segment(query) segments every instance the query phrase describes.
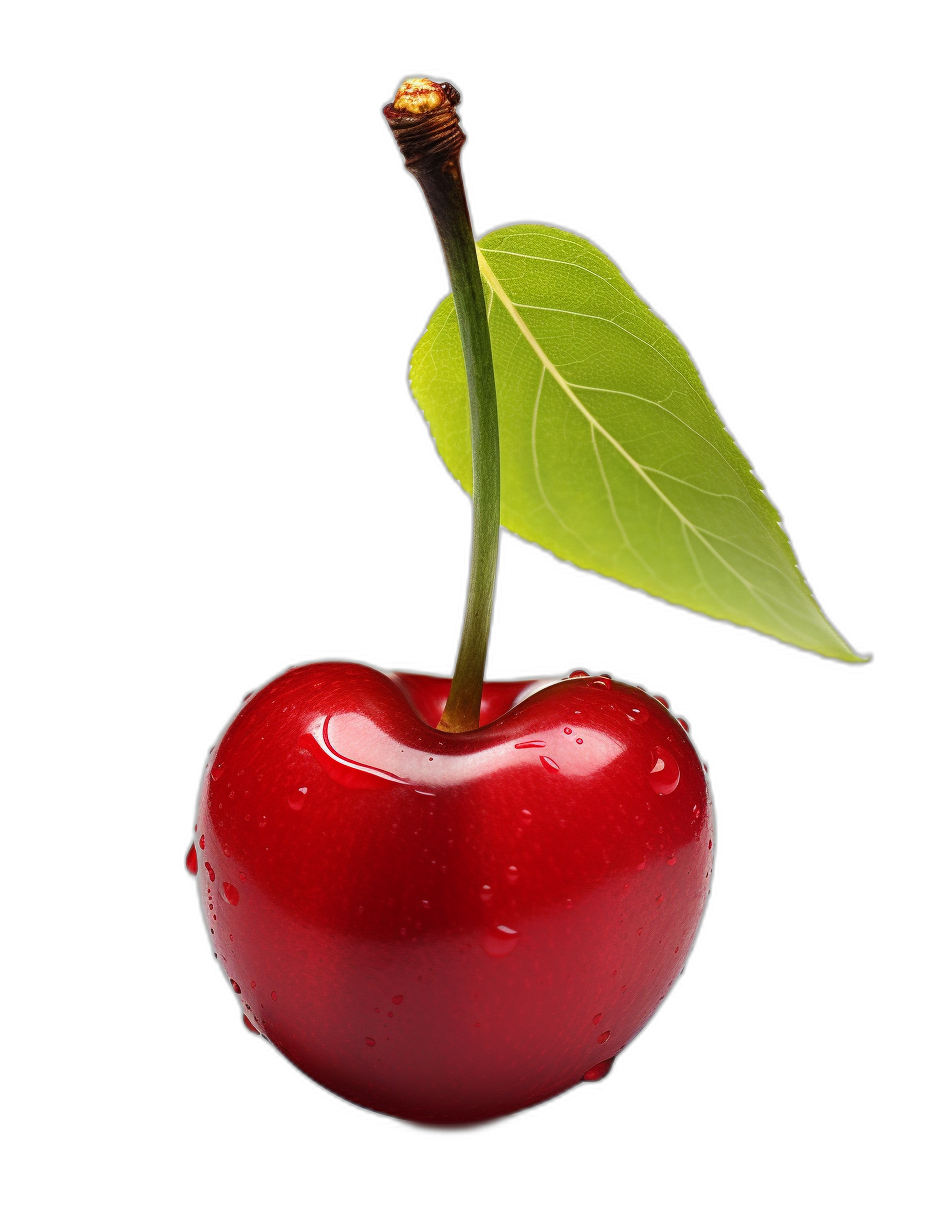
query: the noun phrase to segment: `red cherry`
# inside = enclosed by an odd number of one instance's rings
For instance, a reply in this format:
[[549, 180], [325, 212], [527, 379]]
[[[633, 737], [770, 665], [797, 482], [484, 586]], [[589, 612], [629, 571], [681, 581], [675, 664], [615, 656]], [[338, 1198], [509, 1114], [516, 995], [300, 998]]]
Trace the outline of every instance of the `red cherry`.
[[[479, 730], [455, 734], [435, 730], [450, 687], [446, 678], [384, 673], [356, 664], [322, 663], [291, 669], [254, 694], [229, 725], [205, 775], [197, 822], [212, 855], [197, 883], [228, 980], [268, 989], [261, 1008], [262, 1033], [310, 1077], [356, 1103], [412, 1120], [454, 1124], [498, 1116], [554, 1096], [574, 1083], [604, 1077], [613, 1058], [646, 1022], [682, 969], [708, 894], [713, 813], [702, 763], [682, 729], [664, 706], [642, 690], [610, 679], [573, 676], [541, 688], [533, 680], [485, 684]], [[383, 1005], [401, 1006], [385, 1027]], [[306, 804], [294, 810], [294, 791]]]

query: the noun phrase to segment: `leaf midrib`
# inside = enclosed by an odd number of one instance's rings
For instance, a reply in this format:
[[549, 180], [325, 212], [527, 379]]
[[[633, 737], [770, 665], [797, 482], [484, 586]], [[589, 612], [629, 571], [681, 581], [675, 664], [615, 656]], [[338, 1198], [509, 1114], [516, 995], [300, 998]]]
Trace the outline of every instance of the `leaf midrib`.
[[[577, 396], [572, 387], [543, 349], [501, 284], [483, 254], [482, 250], [477, 246], [478, 263], [482, 274], [493, 292], [506, 309], [545, 369], [593, 429], [601, 434], [625, 460], [640, 478], [657, 496], [677, 518], [683, 531], [691, 531], [703, 546], [748, 592], [768, 613], [772, 618], [795, 630], [781, 613], [771, 609], [760, 591], [738, 571], [705, 537], [701, 529], [695, 526], [651, 478], [637, 461], [604, 427]], [[716, 596], [723, 606], [731, 610], [728, 604]], [[703, 577], [703, 584], [712, 592]], [[698, 573], [702, 578], [702, 571], [697, 566]]]
[[[497, 248], [488, 248], [490, 252], [574, 268], [601, 281], [631, 306], [626, 311], [640, 320], [642, 316], [640, 301], [636, 301], [634, 296], [611, 280], [579, 263]], [[685, 373], [680, 371], [666, 354], [651, 342], [609, 318], [601, 317], [586, 313], [575, 313], [565, 309], [536, 307], [541, 311], [554, 311], [593, 320], [600, 320], [615, 327], [654, 351], [661, 359], [688, 387], [699, 401], [707, 406], [714, 414], [714, 408], [704, 390], [696, 387]], [[478, 261], [482, 260], [483, 251], [477, 246]]]

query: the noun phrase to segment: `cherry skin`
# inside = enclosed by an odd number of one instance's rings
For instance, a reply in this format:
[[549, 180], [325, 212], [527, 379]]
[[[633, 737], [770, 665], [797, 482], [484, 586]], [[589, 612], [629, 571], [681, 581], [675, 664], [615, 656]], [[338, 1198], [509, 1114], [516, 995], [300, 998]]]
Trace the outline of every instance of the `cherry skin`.
[[306, 1074], [343, 1097], [384, 1113], [434, 1124], [478, 1121], [513, 1112], [608, 1072], [608, 1063], [648, 1021], [683, 967], [709, 893], [713, 812], [703, 766], [686, 732], [662, 702], [633, 686], [576, 673], [564, 680], [487, 683], [479, 730], [454, 735], [435, 729], [450, 687], [445, 678], [386, 673], [351, 663], [317, 663], [291, 669], [246, 699], [212, 754], [204, 778], [197, 823], [198, 888], [214, 948], [228, 980], [257, 1029]]

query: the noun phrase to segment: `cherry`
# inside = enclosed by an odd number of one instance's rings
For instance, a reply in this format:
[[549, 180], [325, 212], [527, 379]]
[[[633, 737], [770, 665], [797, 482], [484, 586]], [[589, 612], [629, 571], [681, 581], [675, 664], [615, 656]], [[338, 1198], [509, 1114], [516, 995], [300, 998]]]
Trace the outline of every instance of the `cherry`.
[[477, 730], [438, 731], [451, 681], [429, 676], [385, 673], [351, 663], [319, 663], [290, 669], [244, 701], [208, 762], [198, 813], [200, 897], [225, 975], [265, 1036], [305, 1073], [338, 1094], [372, 1109], [417, 1121], [453, 1123], [488, 1119], [542, 1101], [581, 1081], [604, 1077], [613, 1058], [646, 1023], [682, 969], [710, 889], [712, 810], [704, 769], [686, 731], [662, 702], [634, 686], [576, 672], [564, 680], [486, 683]]

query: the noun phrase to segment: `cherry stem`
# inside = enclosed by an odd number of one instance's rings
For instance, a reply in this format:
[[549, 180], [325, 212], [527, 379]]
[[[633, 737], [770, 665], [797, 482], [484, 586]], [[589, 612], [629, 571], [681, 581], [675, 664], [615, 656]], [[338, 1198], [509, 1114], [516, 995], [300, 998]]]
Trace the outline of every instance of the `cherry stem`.
[[438, 729], [457, 733], [478, 728], [485, 666], [491, 621], [498, 555], [500, 508], [500, 463], [496, 389], [487, 313], [472, 226], [460, 168], [460, 151], [465, 139], [455, 109], [461, 97], [450, 83], [438, 84], [426, 79], [404, 81], [393, 104], [383, 110], [406, 161], [407, 168], [420, 183], [435, 224], [448, 268], [464, 358], [470, 402], [473, 469], [473, 514], [471, 563], [464, 622], [449, 696]]

